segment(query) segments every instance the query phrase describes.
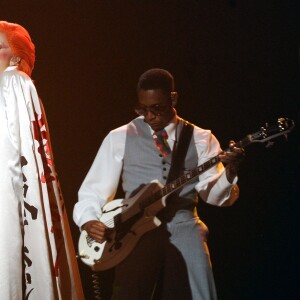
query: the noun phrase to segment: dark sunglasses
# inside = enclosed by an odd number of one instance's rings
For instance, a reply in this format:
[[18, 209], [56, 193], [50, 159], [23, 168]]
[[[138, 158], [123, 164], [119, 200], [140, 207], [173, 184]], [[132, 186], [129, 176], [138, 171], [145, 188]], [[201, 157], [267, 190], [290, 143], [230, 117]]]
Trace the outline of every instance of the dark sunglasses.
[[148, 107], [149, 106], [140, 106], [139, 104], [135, 107], [135, 111], [138, 115], [142, 116], [146, 116], [150, 111], [153, 115], [158, 116], [159, 116], [165, 113], [169, 107], [170, 106], [166, 105], [155, 104]]
[[169, 107], [169, 105], [165, 105], [155, 104], [148, 106], [142, 106], [138, 104], [134, 109], [135, 112], [140, 116], [145, 116], [150, 112], [155, 116], [159, 116], [165, 113], [166, 111]]

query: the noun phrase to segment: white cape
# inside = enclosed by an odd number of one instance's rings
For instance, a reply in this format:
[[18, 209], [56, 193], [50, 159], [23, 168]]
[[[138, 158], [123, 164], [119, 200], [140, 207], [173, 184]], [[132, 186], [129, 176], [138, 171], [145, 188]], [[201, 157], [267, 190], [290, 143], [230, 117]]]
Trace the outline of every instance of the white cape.
[[10, 67], [0, 74], [0, 296], [1, 300], [15, 300], [26, 299], [31, 300], [64, 299], [84, 299], [72, 238], [57, 175], [55, 171], [46, 117], [32, 80], [24, 73], [17, 71], [15, 67]]

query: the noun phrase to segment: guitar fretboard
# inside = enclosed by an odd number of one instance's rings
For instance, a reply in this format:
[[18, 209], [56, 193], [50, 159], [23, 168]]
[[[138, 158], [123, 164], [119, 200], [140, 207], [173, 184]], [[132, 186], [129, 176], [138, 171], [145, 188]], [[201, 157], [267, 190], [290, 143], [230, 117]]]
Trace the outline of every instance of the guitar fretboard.
[[[219, 155], [225, 152], [230, 152], [232, 149], [228, 148], [194, 169], [187, 172], [178, 178], [171, 182], [167, 184], [160, 190], [154, 193], [148, 198], [144, 200], [141, 206], [145, 207], [151, 204], [165, 196], [169, 195], [183, 186], [187, 183], [203, 173], [215, 165], [220, 162]], [[294, 126], [294, 123], [292, 119], [279, 118], [276, 124], [270, 126], [268, 123], [265, 129], [263, 126], [260, 131], [250, 134], [235, 144], [237, 147], [244, 148], [250, 144], [257, 142], [263, 143], [267, 141], [271, 140], [279, 136], [286, 134], [291, 131]]]
[[180, 188], [193, 179], [206, 171], [215, 165], [219, 162], [220, 162], [219, 155], [216, 155], [216, 156], [210, 159], [203, 164], [190, 171], [187, 172], [178, 178], [166, 185], [162, 190], [158, 191], [156, 196], [159, 198], [163, 197], [175, 191]]
[[[143, 206], [146, 207], [157, 201], [157, 200], [174, 192], [179, 189], [192, 180], [220, 162], [219, 155], [231, 150], [229, 148], [221, 152], [204, 163], [189, 171], [167, 184], [160, 190], [154, 193], [147, 199], [143, 202]], [[238, 147], [245, 147], [252, 142], [252, 136], [248, 134], [245, 138], [235, 144]]]

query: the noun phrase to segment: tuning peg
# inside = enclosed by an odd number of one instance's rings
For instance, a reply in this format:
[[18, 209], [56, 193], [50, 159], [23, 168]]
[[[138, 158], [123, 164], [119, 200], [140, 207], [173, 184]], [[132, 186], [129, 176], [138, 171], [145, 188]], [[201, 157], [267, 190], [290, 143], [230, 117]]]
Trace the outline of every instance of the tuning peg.
[[259, 128], [261, 129], [260, 134], [263, 139], [265, 139], [267, 136], [266, 132], [266, 128], [264, 127]]

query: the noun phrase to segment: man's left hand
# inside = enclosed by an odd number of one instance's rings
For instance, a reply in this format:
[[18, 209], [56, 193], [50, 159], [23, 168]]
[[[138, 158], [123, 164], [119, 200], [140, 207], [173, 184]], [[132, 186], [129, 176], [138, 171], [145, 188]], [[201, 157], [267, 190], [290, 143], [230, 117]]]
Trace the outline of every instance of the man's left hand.
[[218, 155], [221, 161], [225, 166], [226, 174], [226, 176], [229, 182], [232, 183], [235, 177], [236, 177], [241, 163], [245, 157], [245, 153], [243, 148], [239, 148], [235, 146], [235, 142], [234, 141], [230, 141], [229, 146], [230, 151], [227, 151], [222, 154]]

